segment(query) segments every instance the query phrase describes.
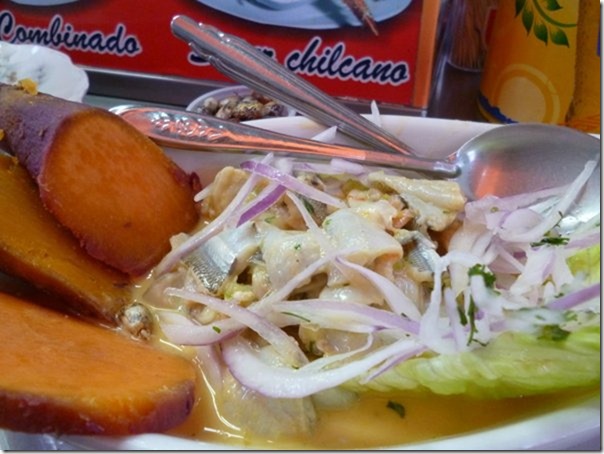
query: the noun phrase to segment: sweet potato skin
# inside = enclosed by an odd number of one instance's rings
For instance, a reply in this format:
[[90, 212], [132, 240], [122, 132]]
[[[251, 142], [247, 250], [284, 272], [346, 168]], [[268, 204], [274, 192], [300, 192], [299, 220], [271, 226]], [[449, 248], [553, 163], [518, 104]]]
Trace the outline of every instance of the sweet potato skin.
[[87, 254], [80, 246], [76, 238], [45, 210], [40, 200], [37, 187], [24, 168], [12, 157], [0, 154], [0, 237], [0, 270], [9, 275], [21, 278], [40, 289], [61, 297], [55, 301], [61, 310], [72, 312], [85, 317], [89, 317], [109, 326], [117, 326], [119, 314], [124, 306], [130, 303], [132, 299], [130, 278], [125, 274], [111, 268]]
[[193, 199], [193, 190], [190, 177], [164, 154], [163, 150], [121, 118], [102, 109], [68, 101], [42, 94], [32, 95], [14, 86], [0, 85], [0, 127], [4, 132], [7, 146], [37, 182], [43, 204], [60, 223], [72, 231], [90, 255], [132, 276], [142, 276], [170, 250], [169, 240], [172, 235], [192, 229], [199, 219]]
[[75, 319], [35, 304], [0, 293], [0, 343], [2, 347], [0, 360], [0, 427], [23, 432], [49, 432], [65, 434], [88, 434], [121, 435], [164, 431], [183, 422], [193, 407], [195, 396], [196, 371], [192, 363], [183, 357], [127, 338], [116, 332]]

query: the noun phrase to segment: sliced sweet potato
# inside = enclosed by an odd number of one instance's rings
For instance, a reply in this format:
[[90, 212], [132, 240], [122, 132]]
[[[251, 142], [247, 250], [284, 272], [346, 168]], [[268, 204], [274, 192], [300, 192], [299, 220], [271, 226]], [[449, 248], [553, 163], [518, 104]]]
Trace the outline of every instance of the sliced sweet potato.
[[0, 270], [7, 274], [21, 278], [44, 290], [62, 296], [61, 300], [55, 301], [63, 308], [87, 317], [94, 317], [106, 324], [115, 325], [122, 310], [132, 300], [130, 277], [114, 269], [93, 258], [81, 248], [76, 238], [66, 229], [43, 207], [39, 197], [37, 187], [24, 168], [18, 164], [16, 159], [0, 153]]
[[190, 177], [163, 153], [161, 148], [121, 118], [105, 110], [39, 93], [34, 95], [16, 86], [0, 85], [0, 127], [10, 150], [25, 166], [38, 183], [41, 198], [46, 208], [65, 226], [72, 231], [91, 255], [123, 272], [137, 276], [145, 273], [169, 251], [169, 238], [176, 233], [190, 230], [197, 223], [198, 215], [194, 203]]
[[52, 432], [66, 434], [92, 434], [119, 435], [163, 431], [181, 423], [189, 414], [194, 404], [196, 373], [193, 364], [183, 357], [128, 338], [116, 332], [69, 317], [41, 306], [0, 293], [0, 342], [2, 346], [0, 361], [0, 427], [23, 432]]

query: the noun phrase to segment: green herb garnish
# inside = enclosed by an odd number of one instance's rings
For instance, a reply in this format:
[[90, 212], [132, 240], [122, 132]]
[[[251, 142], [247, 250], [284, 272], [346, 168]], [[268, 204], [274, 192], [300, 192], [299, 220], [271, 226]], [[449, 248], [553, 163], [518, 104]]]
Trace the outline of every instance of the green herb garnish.
[[487, 288], [493, 289], [496, 279], [494, 274], [487, 270], [486, 265], [477, 264], [470, 268], [468, 272], [469, 276], [482, 276], [485, 284]]
[[389, 400], [386, 407], [396, 412], [401, 418], [405, 418], [405, 407], [401, 404], [397, 402]]
[[540, 339], [543, 339], [555, 341], [562, 341], [566, 339], [570, 334], [570, 332], [561, 328], [559, 325], [546, 325], [542, 327], [541, 332], [539, 336]]

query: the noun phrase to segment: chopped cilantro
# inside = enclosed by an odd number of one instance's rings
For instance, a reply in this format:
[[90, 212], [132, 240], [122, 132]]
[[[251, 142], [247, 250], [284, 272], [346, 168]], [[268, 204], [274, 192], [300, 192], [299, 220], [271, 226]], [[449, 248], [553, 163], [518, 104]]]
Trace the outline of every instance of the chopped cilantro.
[[541, 339], [545, 339], [555, 341], [560, 341], [564, 340], [569, 336], [570, 332], [563, 329], [558, 325], [546, 325], [542, 327], [540, 336], [538, 337]]
[[482, 345], [484, 344], [473, 337], [478, 331], [475, 324], [477, 309], [476, 305], [473, 299], [471, 297], [470, 300], [467, 311], [466, 313], [461, 306], [458, 306], [458, 311], [460, 318], [460, 323], [464, 326], [469, 324], [470, 328], [467, 344], [468, 345], [473, 342], [477, 342]]
[[477, 264], [470, 268], [468, 272], [469, 276], [482, 276], [485, 284], [487, 288], [494, 288], [495, 280], [495, 275], [486, 269], [485, 265]]
[[311, 215], [315, 214], [315, 209], [311, 202], [305, 198], [302, 199], [305, 208]]
[[291, 312], [283, 311], [282, 314], [292, 316], [300, 319], [306, 322], [310, 323], [311, 321], [311, 320], [294, 313]]
[[302, 246], [300, 243], [296, 243], [294, 246], [294, 250], [298, 251], [301, 250]]
[[531, 247], [535, 247], [548, 245], [553, 246], [565, 245], [569, 243], [569, 238], [565, 237], [557, 237], [545, 236], [545, 237], [540, 240], [541, 241], [531, 243]]
[[401, 404], [397, 402], [390, 400], [389, 400], [386, 407], [396, 412], [401, 418], [405, 418], [405, 407]]
[[217, 326], [212, 326], [212, 329], [217, 333], [221, 333], [221, 329]]

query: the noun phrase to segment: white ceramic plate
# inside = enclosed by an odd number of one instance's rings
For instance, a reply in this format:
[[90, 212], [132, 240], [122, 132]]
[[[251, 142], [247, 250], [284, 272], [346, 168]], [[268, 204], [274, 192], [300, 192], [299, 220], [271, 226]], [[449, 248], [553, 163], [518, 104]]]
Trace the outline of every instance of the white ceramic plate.
[[44, 46], [29, 44], [13, 44], [6, 42], [0, 42], [0, 82], [13, 84], [22, 79], [29, 78], [36, 82], [40, 92], [73, 101], [81, 101], [88, 90], [89, 84], [88, 77], [85, 71], [73, 64], [69, 56], [59, 51]]
[[[250, 0], [227, 1], [221, 0], [197, 0], [202, 4], [231, 15], [257, 23], [305, 29], [333, 29], [348, 26], [362, 26], [360, 22], [341, 0], [298, 0], [289, 2], [282, 0], [264, 0], [260, 1]], [[376, 22], [388, 19], [398, 14], [407, 8], [412, 0], [365, 0]]]
[[[581, 403], [545, 413], [520, 421], [477, 432], [401, 446], [392, 446], [387, 449], [432, 450], [524, 450], [528, 449], [543, 450], [600, 450], [600, 401], [598, 396]], [[103, 437], [30, 435], [0, 430], [0, 448], [24, 450], [80, 449], [97, 450], [233, 450], [231, 446], [200, 442], [159, 434], [147, 434], [129, 437]], [[494, 126], [482, 123], [397, 116], [382, 116], [383, 126], [429, 157], [444, 157], [470, 138]], [[203, 169], [201, 176], [203, 182], [211, 181], [215, 172], [226, 164], [232, 164], [250, 157], [220, 153], [205, 153], [167, 150], [183, 168], [189, 171]], [[326, 129], [304, 117], [282, 117], [254, 121], [249, 124], [280, 132], [308, 138]], [[340, 142], [349, 143], [347, 139], [340, 137]]]

